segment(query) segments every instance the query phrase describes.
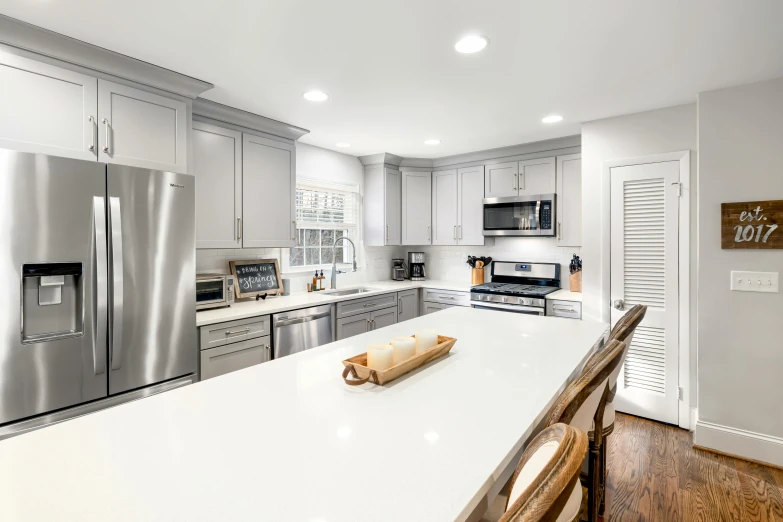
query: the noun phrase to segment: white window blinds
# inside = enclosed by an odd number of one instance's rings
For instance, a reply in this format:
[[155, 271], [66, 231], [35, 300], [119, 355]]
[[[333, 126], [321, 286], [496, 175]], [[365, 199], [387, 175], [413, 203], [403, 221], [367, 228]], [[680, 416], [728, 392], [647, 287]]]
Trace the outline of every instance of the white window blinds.
[[338, 229], [355, 228], [358, 223], [359, 202], [358, 197], [358, 187], [306, 181], [297, 182], [296, 195], [296, 209], [297, 229]]

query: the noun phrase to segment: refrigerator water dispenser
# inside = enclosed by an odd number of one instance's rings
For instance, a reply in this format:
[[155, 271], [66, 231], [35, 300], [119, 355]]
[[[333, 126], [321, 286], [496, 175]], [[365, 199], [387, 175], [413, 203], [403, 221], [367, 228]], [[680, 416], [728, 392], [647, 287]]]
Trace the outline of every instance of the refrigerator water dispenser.
[[84, 331], [83, 288], [83, 267], [81, 263], [35, 263], [22, 266], [22, 312], [21, 319], [22, 343], [43, 342], [82, 335]]

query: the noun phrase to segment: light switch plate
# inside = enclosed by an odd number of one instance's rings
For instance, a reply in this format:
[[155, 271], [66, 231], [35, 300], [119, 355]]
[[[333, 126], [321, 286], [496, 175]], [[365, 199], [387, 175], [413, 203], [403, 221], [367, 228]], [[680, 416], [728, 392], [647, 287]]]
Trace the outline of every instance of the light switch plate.
[[731, 282], [730, 287], [732, 291], [756, 292], [773, 293], [778, 293], [778, 272], [761, 272], [739, 271], [731, 271]]

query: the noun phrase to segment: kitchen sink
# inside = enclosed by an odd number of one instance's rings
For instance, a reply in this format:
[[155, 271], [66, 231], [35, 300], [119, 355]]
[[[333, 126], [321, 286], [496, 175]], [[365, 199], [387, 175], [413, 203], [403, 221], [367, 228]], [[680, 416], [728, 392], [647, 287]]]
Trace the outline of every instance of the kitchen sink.
[[371, 288], [350, 288], [352, 289], [336, 290], [328, 290], [323, 293], [330, 295], [335, 295], [340, 296], [357, 294], [369, 292], [376, 291], [375, 289]]

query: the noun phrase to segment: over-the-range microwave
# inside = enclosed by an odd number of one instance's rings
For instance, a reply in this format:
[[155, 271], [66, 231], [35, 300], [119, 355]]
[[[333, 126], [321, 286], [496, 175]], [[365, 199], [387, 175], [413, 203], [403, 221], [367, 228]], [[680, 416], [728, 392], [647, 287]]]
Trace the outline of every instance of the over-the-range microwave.
[[489, 198], [483, 199], [483, 236], [519, 236], [554, 237], [556, 234], [554, 218], [555, 214], [556, 194], [537, 195]]

